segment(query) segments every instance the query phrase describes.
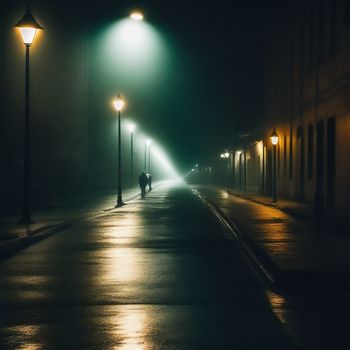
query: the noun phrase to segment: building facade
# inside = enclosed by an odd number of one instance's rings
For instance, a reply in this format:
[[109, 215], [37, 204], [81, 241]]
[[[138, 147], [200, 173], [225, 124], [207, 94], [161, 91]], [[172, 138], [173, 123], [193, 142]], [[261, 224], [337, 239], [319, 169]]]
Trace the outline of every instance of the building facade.
[[[236, 188], [267, 194], [271, 194], [276, 179], [277, 195], [312, 204], [316, 214], [321, 215], [350, 213], [350, 184], [349, 180], [350, 172], [350, 0], [307, 0], [305, 1], [289, 1], [285, 16], [273, 24], [265, 50], [264, 72], [265, 76], [264, 95], [264, 116], [261, 130], [251, 132], [246, 138], [242, 138], [235, 149], [232, 164]], [[276, 151], [276, 161], [274, 164], [274, 148], [270, 140], [270, 134], [275, 130], [279, 137]]]

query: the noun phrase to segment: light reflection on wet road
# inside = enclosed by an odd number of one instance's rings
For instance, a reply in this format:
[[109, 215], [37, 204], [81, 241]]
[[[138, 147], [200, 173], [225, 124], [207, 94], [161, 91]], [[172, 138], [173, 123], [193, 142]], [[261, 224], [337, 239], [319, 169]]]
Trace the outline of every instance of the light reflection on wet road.
[[121, 349], [125, 350], [174, 349], [292, 349], [290, 341], [270, 308], [260, 284], [238, 254], [232, 239], [221, 227], [201, 201], [184, 185], [162, 185], [149, 194], [145, 200], [135, 199], [126, 206], [75, 226], [27, 249], [0, 265], [0, 349]]

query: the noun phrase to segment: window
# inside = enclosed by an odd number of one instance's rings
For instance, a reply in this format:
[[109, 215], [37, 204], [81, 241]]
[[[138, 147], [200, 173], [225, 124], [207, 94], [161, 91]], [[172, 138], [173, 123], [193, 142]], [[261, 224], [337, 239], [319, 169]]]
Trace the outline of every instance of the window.
[[284, 139], [283, 153], [284, 161], [284, 176], [286, 176], [287, 168], [287, 136], [285, 136]]
[[332, 0], [330, 4], [330, 49], [333, 54], [336, 51], [337, 47], [337, 11], [338, 7], [337, 4], [337, 0]]
[[311, 180], [313, 176], [314, 153], [313, 151], [314, 137], [313, 126], [311, 123], [308, 127], [307, 140], [307, 175], [309, 180]]
[[281, 154], [280, 150], [281, 146], [280, 148], [280, 143], [278, 143], [277, 148], [277, 163], [278, 179], [280, 176], [280, 152]]
[[350, 0], [346, 0], [344, 19], [344, 23], [345, 25], [349, 25], [350, 23]]
[[306, 18], [307, 18], [306, 22], [307, 28], [307, 44], [308, 48], [307, 59], [307, 64], [308, 72], [311, 72], [313, 64], [314, 44], [314, 15], [311, 1], [307, 3], [307, 13]]
[[324, 41], [325, 37], [325, 24], [324, 26], [325, 18], [324, 14], [325, 12], [325, 5], [324, 0], [319, 0], [317, 23], [317, 30], [318, 36], [317, 41], [318, 39], [317, 45], [318, 43], [317, 52], [317, 57], [319, 62], [323, 60], [324, 58], [324, 51], [325, 45]]
[[292, 178], [293, 176], [293, 141], [293, 137], [292, 126], [290, 126], [290, 130], [289, 147], [289, 178]]
[[329, 208], [334, 208], [335, 190], [335, 159], [336, 151], [335, 153], [336, 143], [336, 127], [335, 116], [327, 119], [327, 203]]

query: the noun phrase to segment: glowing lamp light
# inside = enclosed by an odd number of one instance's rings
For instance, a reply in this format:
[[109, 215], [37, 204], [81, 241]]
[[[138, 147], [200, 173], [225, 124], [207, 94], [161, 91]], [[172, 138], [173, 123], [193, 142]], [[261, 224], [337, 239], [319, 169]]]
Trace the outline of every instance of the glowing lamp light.
[[115, 107], [116, 111], [121, 111], [125, 105], [125, 101], [120, 97], [119, 92], [117, 98], [113, 101], [114, 109]]
[[149, 146], [151, 145], [152, 141], [151, 139], [147, 139], [146, 141], [146, 145]]
[[127, 126], [130, 133], [133, 133], [136, 127], [134, 124], [130, 123], [131, 124], [127, 124], [129, 125]]
[[272, 145], [276, 146], [278, 143], [279, 138], [277, 132], [276, 134], [276, 130], [274, 130], [271, 135], [270, 137]]
[[137, 21], [142, 21], [144, 18], [143, 14], [139, 11], [135, 11], [130, 14], [130, 18]]
[[20, 21], [16, 24], [14, 26], [19, 29], [20, 32], [23, 40], [24, 44], [30, 46], [32, 43], [35, 37], [36, 33], [38, 29], [44, 29], [37, 22], [31, 13], [31, 10], [29, 4], [28, 4], [24, 15]]
[[220, 158], [225, 159], [229, 158], [229, 152], [225, 152], [225, 153], [220, 154]]

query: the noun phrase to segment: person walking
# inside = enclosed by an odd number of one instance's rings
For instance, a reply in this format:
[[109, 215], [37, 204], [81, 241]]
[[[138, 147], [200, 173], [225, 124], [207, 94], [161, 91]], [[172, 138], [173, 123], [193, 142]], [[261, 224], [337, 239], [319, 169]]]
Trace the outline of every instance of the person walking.
[[144, 172], [142, 172], [139, 177], [139, 184], [141, 191], [141, 198], [144, 198], [145, 196], [145, 192], [146, 192], [145, 190], [148, 183], [148, 179], [146, 173]]

